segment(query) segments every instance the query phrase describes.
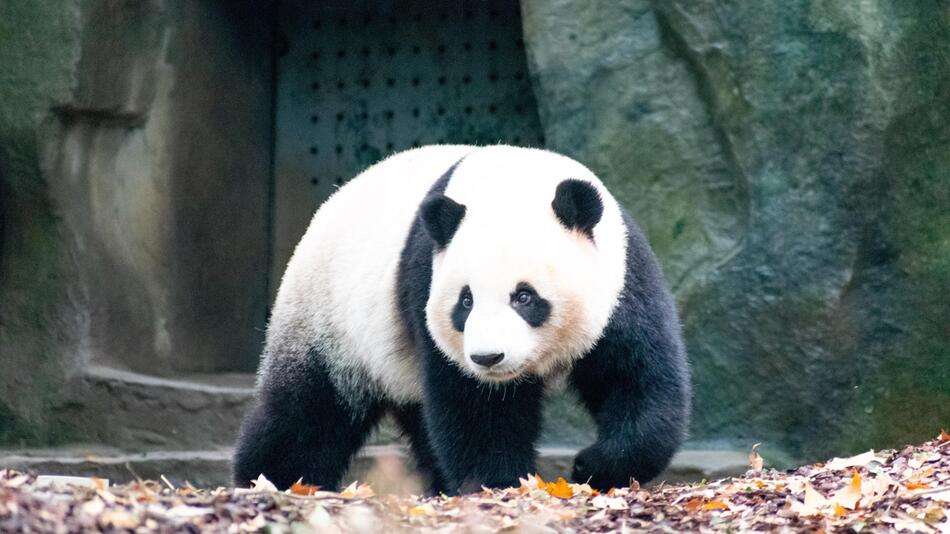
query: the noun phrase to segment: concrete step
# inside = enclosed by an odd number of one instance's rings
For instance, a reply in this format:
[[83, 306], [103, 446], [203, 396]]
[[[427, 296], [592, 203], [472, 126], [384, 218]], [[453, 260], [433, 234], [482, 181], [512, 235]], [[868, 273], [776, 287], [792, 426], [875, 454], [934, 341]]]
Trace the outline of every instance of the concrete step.
[[253, 375], [216, 375], [173, 378], [163, 378], [99, 366], [92, 366], [87, 369], [70, 394], [77, 425], [82, 431], [84, 440], [123, 450], [141, 451], [168, 450], [212, 449], [232, 446], [242, 418], [253, 397]]
[[[0, 467], [49, 475], [96, 476], [120, 483], [134, 480], [136, 476], [145, 479], [157, 479], [163, 474], [176, 485], [182, 485], [186, 480], [197, 487], [213, 487], [230, 484], [230, 449], [170, 451], [158, 451], [143, 453], [129, 453], [118, 450], [98, 447], [72, 447], [67, 448], [20, 451], [0, 451]], [[407, 459], [407, 448], [402, 445], [376, 445], [364, 447], [357, 456], [344, 481], [358, 480], [371, 482], [378, 492], [404, 493], [419, 492], [419, 484], [411, 475], [412, 469]], [[712, 480], [745, 472], [747, 468], [747, 456], [745, 452], [726, 450], [683, 450], [675, 456], [669, 468], [653, 482], [690, 482], [704, 479]], [[576, 449], [572, 448], [544, 447], [539, 450], [538, 472], [546, 479], [569, 475]]]
[[[81, 429], [83, 440], [126, 451], [138, 451], [214, 449], [231, 447], [236, 439], [240, 424], [253, 399], [254, 374], [194, 375], [171, 378], [158, 377], [101, 366], [90, 366], [72, 387], [69, 396], [71, 422]], [[396, 441], [400, 434], [393, 421], [386, 417], [367, 442], [371, 444], [387, 444]]]

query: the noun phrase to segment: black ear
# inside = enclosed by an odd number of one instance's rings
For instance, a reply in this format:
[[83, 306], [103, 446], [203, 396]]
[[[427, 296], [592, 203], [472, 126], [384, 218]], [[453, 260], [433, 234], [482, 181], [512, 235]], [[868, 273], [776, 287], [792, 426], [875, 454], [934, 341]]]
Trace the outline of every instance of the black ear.
[[466, 207], [443, 195], [439, 194], [430, 196], [421, 204], [420, 215], [424, 228], [437, 244], [439, 248], [444, 248], [453, 237], [466, 211]]
[[567, 179], [558, 184], [552, 206], [554, 212], [563, 225], [569, 229], [581, 231], [593, 241], [593, 229], [600, 220], [603, 213], [603, 205], [600, 195], [593, 185], [588, 182], [577, 179]]

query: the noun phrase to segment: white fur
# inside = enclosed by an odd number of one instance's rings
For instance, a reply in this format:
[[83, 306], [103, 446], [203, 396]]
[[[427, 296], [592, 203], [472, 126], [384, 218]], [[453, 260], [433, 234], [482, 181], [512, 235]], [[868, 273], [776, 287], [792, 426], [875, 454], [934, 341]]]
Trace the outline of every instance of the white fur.
[[397, 402], [419, 400], [422, 395], [419, 358], [413, 354], [397, 311], [396, 282], [399, 258], [418, 207], [435, 181], [453, 164], [473, 148], [464, 146], [429, 146], [397, 154], [367, 169], [333, 194], [317, 211], [287, 266], [273, 309], [268, 338], [268, 353], [301, 355], [312, 345], [324, 356], [338, 385], [350, 396], [366, 393], [383, 395]]
[[[528, 371], [551, 376], [591, 349], [604, 330], [622, 288], [625, 265], [625, 230], [617, 203], [592, 173], [574, 160], [545, 151], [501, 146], [477, 147], [455, 145], [425, 147], [397, 154], [367, 169], [330, 197], [317, 212], [286, 269], [273, 310], [266, 351], [271, 357], [302, 357], [314, 346], [326, 359], [334, 380], [356, 406], [363, 395], [383, 396], [399, 403], [421, 400], [420, 359], [406, 337], [396, 304], [396, 279], [400, 255], [419, 204], [436, 180], [462, 156], [467, 156], [452, 177], [446, 195], [467, 206], [466, 215], [447, 251], [434, 255], [431, 297], [427, 305], [427, 325], [439, 349], [466, 371], [487, 381], [502, 381]], [[585, 179], [596, 186], [604, 202], [604, 215], [594, 231], [596, 246], [582, 235], [565, 230], [550, 209], [556, 185], [566, 178]], [[553, 305], [551, 320], [534, 330], [508, 306], [509, 295], [519, 280], [529, 282]], [[469, 284], [476, 300], [463, 336], [451, 328], [450, 313], [462, 286]], [[489, 374], [470, 362], [471, 353], [504, 352], [507, 358]], [[271, 363], [265, 360], [261, 377]]]

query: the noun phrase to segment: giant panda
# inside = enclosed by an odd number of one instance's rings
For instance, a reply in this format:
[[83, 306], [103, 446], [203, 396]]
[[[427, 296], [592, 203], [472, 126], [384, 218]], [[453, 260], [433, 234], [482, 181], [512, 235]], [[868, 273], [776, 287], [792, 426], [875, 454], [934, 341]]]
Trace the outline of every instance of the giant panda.
[[286, 268], [273, 308], [256, 387], [256, 403], [243, 421], [233, 462], [235, 483], [243, 486], [262, 473], [281, 488], [300, 480], [327, 488], [336, 487], [358, 449], [384, 413], [391, 413], [407, 437], [417, 466], [433, 492], [452, 493], [517, 484], [518, 477], [533, 472], [545, 393], [561, 385], [574, 388], [597, 424], [597, 440], [575, 457], [572, 478], [601, 489], [651, 479], [663, 470], [685, 436], [690, 406], [689, 372], [676, 309], [653, 252], [635, 222], [592, 172], [577, 161], [549, 151], [508, 146], [438, 145], [398, 153], [366, 170], [339, 189], [318, 209]]

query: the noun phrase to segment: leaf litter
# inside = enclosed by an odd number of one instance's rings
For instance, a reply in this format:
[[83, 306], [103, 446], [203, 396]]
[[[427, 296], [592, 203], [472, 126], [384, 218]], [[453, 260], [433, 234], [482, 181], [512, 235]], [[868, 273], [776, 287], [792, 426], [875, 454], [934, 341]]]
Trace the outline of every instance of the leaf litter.
[[516, 488], [490, 489], [464, 496], [411, 496], [377, 495], [370, 485], [354, 482], [338, 493], [299, 481], [283, 493], [262, 475], [248, 488], [197, 489], [190, 486], [176, 488], [167, 481], [140, 481], [114, 486], [99, 482], [84, 485], [39, 483], [33, 475], [0, 469], [0, 531], [64, 532], [95, 531], [285, 532], [289, 533], [334, 532], [664, 532], [802, 531], [817, 532], [915, 532], [950, 534], [950, 437], [944, 432], [933, 441], [898, 451], [874, 451], [783, 472], [764, 468], [754, 447], [750, 459], [751, 470], [742, 476], [695, 484], [660, 485], [643, 489], [634, 481], [630, 486], [601, 493], [586, 484], [571, 484], [562, 478], [547, 482], [537, 475], [527, 475]]

